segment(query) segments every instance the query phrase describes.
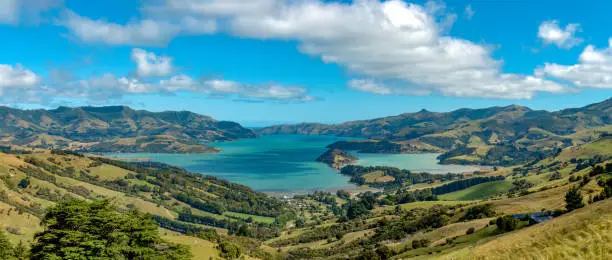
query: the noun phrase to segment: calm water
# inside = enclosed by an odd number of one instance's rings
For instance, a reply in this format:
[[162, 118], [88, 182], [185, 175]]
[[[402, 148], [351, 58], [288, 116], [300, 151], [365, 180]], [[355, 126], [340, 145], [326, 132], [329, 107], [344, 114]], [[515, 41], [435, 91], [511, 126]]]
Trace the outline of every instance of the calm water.
[[[304, 192], [315, 190], [347, 188], [355, 188], [352, 184], [348, 183], [349, 178], [341, 175], [335, 170], [322, 163], [315, 162], [316, 158], [326, 151], [325, 146], [339, 140], [347, 140], [343, 138], [326, 136], [278, 135], [269, 135], [258, 138], [241, 140], [233, 142], [217, 143], [212, 145], [222, 149], [221, 153], [211, 154], [108, 154], [108, 156], [120, 158], [149, 158], [153, 160], [182, 167], [190, 171], [211, 175], [249, 186], [259, 191]], [[380, 165], [393, 166], [416, 171], [428, 171], [434, 173], [459, 172], [468, 171], [473, 167], [459, 166], [445, 166], [437, 164], [436, 155], [428, 154], [396, 155], [359, 154], [360, 160], [357, 164], [364, 165]]]

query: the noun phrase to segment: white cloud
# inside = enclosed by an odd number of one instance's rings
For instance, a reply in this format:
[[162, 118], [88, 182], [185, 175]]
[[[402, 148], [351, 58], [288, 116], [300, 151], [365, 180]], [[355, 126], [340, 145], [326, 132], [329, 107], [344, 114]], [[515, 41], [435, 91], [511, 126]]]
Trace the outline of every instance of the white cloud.
[[[300, 50], [306, 53], [322, 57], [323, 61], [343, 65], [353, 72], [381, 82], [394, 81], [394, 94], [413, 93], [415, 88], [420, 88], [420, 92], [436, 91], [446, 95], [466, 97], [532, 98], [536, 91], [561, 92], [564, 88], [555, 82], [531, 76], [501, 73], [501, 62], [492, 58], [490, 50], [486, 47], [466, 40], [441, 35], [441, 28], [429, 11], [421, 6], [397, 0], [383, 2], [363, 0], [349, 4], [308, 1], [287, 3], [273, 12], [264, 15], [235, 17], [231, 22], [233, 32], [238, 35], [265, 39], [283, 39], [298, 40], [301, 44]], [[371, 84], [361, 85], [361, 90], [369, 86], [374, 93], [385, 94], [389, 92], [379, 84], [376, 88]], [[410, 91], [398, 90], [403, 86]]]
[[575, 36], [576, 32], [580, 31], [580, 24], [568, 24], [565, 28], [561, 28], [558, 21], [552, 20], [543, 22], [539, 27], [538, 33], [538, 37], [546, 44], [554, 44], [561, 48], [570, 48], [581, 44], [583, 40]]
[[3, 64], [0, 64], [0, 89], [7, 88], [27, 88], [34, 87], [40, 83], [40, 77], [33, 72], [24, 68], [19, 64], [15, 66]]
[[188, 35], [195, 35], [210, 34], [216, 32], [217, 28], [217, 22], [213, 19], [206, 19], [196, 18], [192, 16], [186, 16], [181, 19], [180, 24], [182, 29], [182, 33]]
[[606, 88], [612, 88], [612, 37], [609, 41], [609, 48], [598, 50], [592, 45], [587, 46], [581, 54], [579, 58], [579, 63], [572, 65], [561, 65], [553, 63], [546, 63], [544, 67], [538, 70], [538, 73], [547, 75], [547, 76], [570, 82], [576, 86], [581, 87]]
[[161, 86], [166, 90], [171, 91], [176, 91], [180, 89], [190, 91], [203, 93], [218, 96], [226, 96], [230, 97], [234, 96], [244, 100], [264, 100], [283, 101], [296, 102], [315, 101], [317, 98], [310, 96], [306, 88], [293, 86], [283, 86], [275, 83], [259, 84], [246, 84], [238, 82], [220, 79], [202, 79], [199, 83], [184, 75], [180, 75], [169, 80], [161, 82]]
[[102, 43], [112, 45], [126, 45], [149, 46], [164, 46], [180, 32], [179, 26], [167, 22], [148, 19], [133, 22], [123, 25], [112, 23], [102, 20], [93, 20], [79, 15], [71, 11], [67, 11], [60, 23], [71, 30], [74, 35], [85, 42], [94, 43]]
[[366, 92], [370, 92], [375, 94], [384, 95], [394, 94], [396, 92], [393, 89], [383, 84], [373, 81], [375, 80], [359, 79], [354, 79], [349, 81], [348, 86], [349, 88], [360, 91]]
[[63, 5], [63, 0], [0, 0], [0, 24], [9, 24], [32, 23], [36, 24], [41, 20], [41, 16], [47, 12]]
[[[441, 93], [448, 96], [509, 98], [523, 99], [531, 98], [538, 92], [562, 92], [567, 89], [559, 83], [542, 78], [541, 74], [527, 75], [503, 73], [503, 62], [492, 57], [492, 50], [484, 45], [446, 35], [457, 16], [447, 12], [443, 3], [429, 1], [423, 6], [398, 0], [355, 0], [351, 2], [326, 2], [319, 0], [288, 1], [284, 0], [254, 0], [245, 2], [241, 0], [161, 0], [146, 2], [142, 9], [145, 19], [121, 25], [99, 20], [93, 20], [70, 13], [64, 24], [72, 30], [74, 35], [87, 42], [96, 42], [118, 45], [164, 45], [177, 35], [211, 33], [220, 30], [239, 37], [263, 39], [288, 40], [298, 42], [300, 52], [319, 57], [325, 62], [338, 64], [346, 68], [358, 78], [366, 78], [372, 82], [350, 82], [348, 87], [380, 94]], [[570, 32], [568, 38], [562, 35], [552, 42], [567, 46], [574, 44], [574, 34], [578, 29], [577, 25], [568, 25], [562, 32]], [[269, 87], [264, 93], [282, 96], [283, 91]], [[248, 91], [252, 97], [261, 92]], [[544, 34], [551, 38], [551, 32]]]
[[465, 17], [469, 20], [471, 20], [473, 16], [474, 16], [476, 12], [475, 12], [470, 4], [468, 4], [465, 9], [464, 12]]
[[137, 64], [136, 74], [140, 77], [162, 77], [171, 75], [173, 73], [174, 69], [172, 65], [172, 58], [165, 56], [158, 56], [154, 53], [146, 51], [142, 49], [136, 48], [132, 50], [131, 55], [132, 60]]
[[87, 99], [94, 102], [120, 99], [126, 95], [139, 94], [171, 94], [182, 91], [205, 94], [218, 97], [237, 98], [245, 100], [297, 102], [313, 101], [317, 99], [309, 95], [307, 89], [300, 87], [283, 86], [276, 84], [246, 84], [233, 81], [218, 79], [211, 79], [195, 80], [189, 76], [181, 74], [157, 81], [145, 81], [135, 78], [119, 77], [111, 73], [84, 79], [75, 79], [71, 77], [64, 77], [65, 81], [57, 80], [49, 87], [41, 90], [38, 96], [64, 97]]

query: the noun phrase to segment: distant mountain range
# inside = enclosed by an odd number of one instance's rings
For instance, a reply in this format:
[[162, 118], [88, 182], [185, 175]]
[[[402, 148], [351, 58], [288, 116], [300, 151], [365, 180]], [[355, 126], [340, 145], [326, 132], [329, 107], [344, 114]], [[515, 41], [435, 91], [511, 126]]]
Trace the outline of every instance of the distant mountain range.
[[77, 107], [73, 108], [63, 107], [51, 110], [23, 110], [6, 107], [0, 107], [0, 144], [25, 147], [54, 148], [69, 148], [75, 150], [103, 152], [166, 152], [179, 153], [188, 152], [197, 153], [214, 152], [218, 149], [199, 144], [204, 141], [229, 141], [244, 138], [250, 138], [258, 136], [255, 132], [234, 122], [218, 121], [210, 117], [186, 111], [151, 112], [142, 110], [136, 110], [123, 106], [109, 106], [107, 107]]
[[439, 158], [445, 163], [503, 165], [517, 164], [542, 156], [561, 148], [585, 142], [612, 133], [612, 97], [602, 102], [579, 108], [566, 109], [554, 112], [535, 110], [520, 106], [494, 107], [482, 109], [461, 109], [450, 112], [439, 113], [423, 110], [416, 113], [406, 113], [401, 115], [368, 120], [353, 121], [340, 124], [305, 123], [292, 125], [278, 125], [257, 129], [260, 134], [332, 135], [350, 137], [360, 137], [369, 140], [363, 141], [342, 141], [328, 146], [334, 148], [373, 153], [391, 153], [436, 152], [445, 153]]

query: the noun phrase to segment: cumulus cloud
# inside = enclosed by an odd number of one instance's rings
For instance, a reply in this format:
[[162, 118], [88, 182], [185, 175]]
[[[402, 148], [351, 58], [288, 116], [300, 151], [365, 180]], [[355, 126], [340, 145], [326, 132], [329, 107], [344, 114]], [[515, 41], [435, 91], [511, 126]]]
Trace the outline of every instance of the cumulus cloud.
[[220, 79], [204, 79], [197, 81], [186, 75], [178, 75], [166, 80], [160, 81], [159, 86], [163, 91], [174, 92], [181, 90], [203, 93], [219, 97], [236, 97], [242, 100], [268, 100], [281, 101], [298, 102], [315, 101], [317, 98], [310, 96], [306, 88], [294, 86], [284, 86], [275, 83], [261, 84], [246, 84], [238, 82]]
[[612, 38], [610, 38], [608, 47], [604, 49], [596, 49], [596, 47], [592, 45], [588, 45], [580, 55], [578, 64], [570, 65], [563, 65], [552, 63], [546, 63], [544, 67], [539, 69], [538, 73], [570, 82], [574, 85], [580, 87], [607, 88], [612, 88]]
[[[435, 91], [447, 95], [467, 97], [530, 98], [538, 91], [555, 92], [563, 91], [564, 87], [554, 82], [531, 75], [505, 74], [501, 72], [501, 62], [492, 58], [490, 50], [486, 47], [466, 40], [442, 35], [440, 26], [432, 14], [431, 9], [397, 0], [383, 2], [363, 0], [351, 4], [310, 1], [286, 3], [272, 12], [262, 15], [248, 15], [235, 17], [231, 22], [232, 31], [237, 35], [265, 39], [288, 39], [301, 41], [300, 50], [308, 54], [320, 56], [324, 62], [341, 64], [352, 72], [382, 81], [394, 80], [396, 87], [393, 93], [401, 94], [413, 92], [397, 90], [403, 85], [408, 89], [421, 88], [421, 91]], [[361, 84], [361, 91], [369, 87], [373, 93], [386, 94], [390, 92], [379, 85]]]
[[112, 45], [126, 45], [149, 46], [164, 46], [180, 32], [179, 26], [167, 22], [148, 19], [131, 22], [125, 25], [113, 23], [102, 20], [93, 20], [70, 11], [66, 11], [59, 23], [69, 29], [73, 35], [85, 42], [94, 43], [100, 43]]
[[63, 0], [0, 0], [0, 24], [16, 24], [21, 22], [36, 23], [40, 20], [41, 14], [58, 7], [63, 4]]
[[294, 86], [284, 86], [275, 83], [263, 84], [249, 84], [220, 79], [205, 79], [197, 80], [187, 75], [181, 74], [159, 80], [154, 81], [116, 75], [111, 73], [83, 78], [79, 78], [66, 71], [53, 71], [50, 78], [44, 83], [39, 77], [24, 69], [13, 67], [13, 71], [6, 73], [4, 67], [0, 65], [0, 101], [19, 103], [31, 103], [48, 104], [59, 98], [73, 98], [85, 100], [92, 103], [109, 102], [116, 100], [121, 100], [124, 96], [139, 94], [172, 94], [182, 91], [203, 94], [219, 98], [232, 98], [243, 101], [305, 102], [318, 100], [316, 97], [310, 96], [306, 88]]
[[[146, 2], [142, 9], [143, 20], [121, 25], [99, 20], [95, 21], [73, 14], [67, 16], [75, 23], [66, 23], [76, 36], [88, 42], [104, 42], [110, 44], [131, 44], [140, 45], [167, 44], [172, 38], [182, 34], [212, 33], [219, 30], [240, 37], [263, 39], [288, 40], [297, 42], [301, 52], [321, 58], [324, 62], [338, 64], [346, 68], [358, 78], [370, 79], [365, 81], [349, 81], [349, 88], [380, 94], [394, 94], [411, 95], [415, 93], [440, 93], [444, 95], [464, 97], [483, 97], [525, 99], [531, 98], [538, 92], [562, 92], [568, 89], [557, 82], [543, 78], [541, 74], [524, 75], [503, 73], [503, 61], [493, 58], [491, 49], [484, 45], [446, 35], [456, 18], [455, 14], [448, 14], [443, 4], [430, 1], [423, 5], [410, 4], [400, 0], [357, 0], [350, 2], [311, 0], [296, 1], [278, 0], [254, 0], [250, 1], [232, 0], [162, 0]], [[562, 29], [554, 22], [547, 25], [542, 35], [552, 43], [567, 46], [576, 44], [574, 35], [579, 26], [571, 24]], [[281, 91], [268, 87], [268, 92], [280, 95]], [[558, 29], [562, 32], [556, 35], [554, 29]]]
[[167, 56], [158, 56], [154, 53], [146, 51], [142, 49], [136, 48], [132, 50], [131, 55], [132, 60], [137, 64], [136, 74], [140, 77], [162, 77], [171, 75], [173, 73], [174, 69], [172, 65], [172, 58]]
[[174, 19], [145, 19], [137, 21], [132, 21], [126, 24], [119, 24], [110, 22], [103, 20], [95, 20], [81, 16], [71, 11], [66, 11], [62, 18], [59, 20], [59, 24], [64, 26], [70, 30], [71, 35], [85, 42], [112, 45], [154, 46], [165, 46], [173, 39], [179, 35], [195, 35], [208, 34], [216, 32], [217, 28], [216, 20], [189, 16], [185, 16]]
[[558, 21], [554, 20], [544, 22], [539, 26], [538, 33], [538, 37], [546, 44], [554, 44], [561, 48], [570, 48], [582, 44], [582, 40], [574, 35], [580, 31], [580, 24], [568, 24], [565, 28], [561, 28]]
[[22, 67], [22, 66], [18, 64], [15, 66], [3, 64], [0, 64], [0, 89], [11, 88], [28, 88], [36, 86], [40, 82], [40, 78], [38, 75], [31, 71]]

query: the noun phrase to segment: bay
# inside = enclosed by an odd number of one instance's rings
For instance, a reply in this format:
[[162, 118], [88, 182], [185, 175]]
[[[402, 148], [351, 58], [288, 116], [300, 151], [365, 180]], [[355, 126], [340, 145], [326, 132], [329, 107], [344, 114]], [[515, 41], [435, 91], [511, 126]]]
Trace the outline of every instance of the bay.
[[[248, 186], [256, 190], [266, 192], [282, 192], [301, 193], [319, 190], [352, 189], [357, 187], [349, 182], [349, 177], [338, 174], [337, 170], [333, 169], [322, 163], [316, 162], [316, 158], [326, 151], [326, 146], [334, 142], [349, 139], [340, 137], [326, 136], [280, 135], [265, 135], [258, 138], [210, 144], [221, 149], [221, 153], [209, 154], [185, 154], [121, 153], [106, 154], [106, 156], [125, 159], [144, 158], [182, 167], [192, 172], [210, 175]], [[395, 155], [373, 154], [357, 154], [361, 159], [356, 164], [363, 165], [376, 165], [397, 167], [414, 171], [429, 171], [433, 173], [462, 172], [471, 170], [470, 166], [458, 166], [438, 165], [435, 154], [405, 154]]]

